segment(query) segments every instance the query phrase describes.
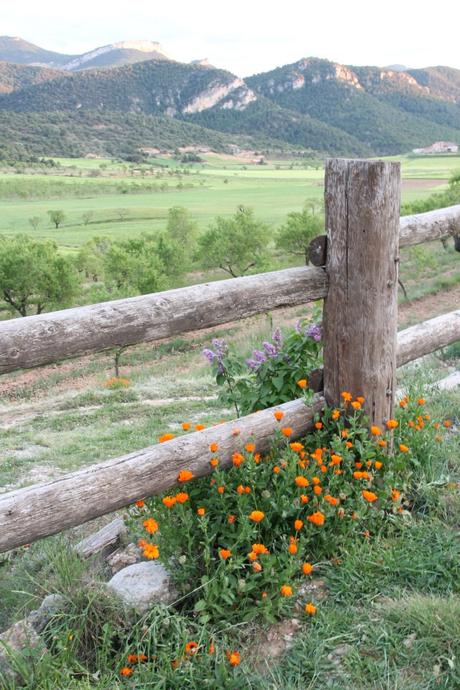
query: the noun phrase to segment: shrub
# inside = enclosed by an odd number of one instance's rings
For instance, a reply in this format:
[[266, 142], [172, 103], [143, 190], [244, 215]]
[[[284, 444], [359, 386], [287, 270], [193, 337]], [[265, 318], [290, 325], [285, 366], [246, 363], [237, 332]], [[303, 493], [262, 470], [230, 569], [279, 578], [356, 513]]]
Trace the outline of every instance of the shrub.
[[321, 364], [320, 358], [322, 330], [319, 323], [299, 321], [295, 328], [288, 330], [284, 336], [278, 328], [273, 334], [272, 342], [264, 341], [260, 349], [253, 350], [251, 357], [246, 358], [230, 349], [223, 340], [217, 339], [212, 340], [212, 350], [208, 348], [203, 350], [203, 354], [212, 366], [218, 385], [223, 387], [220, 396], [222, 403], [234, 405], [237, 415], [249, 413], [295, 399], [299, 396], [299, 380], [302, 387], [307, 385], [309, 372]]

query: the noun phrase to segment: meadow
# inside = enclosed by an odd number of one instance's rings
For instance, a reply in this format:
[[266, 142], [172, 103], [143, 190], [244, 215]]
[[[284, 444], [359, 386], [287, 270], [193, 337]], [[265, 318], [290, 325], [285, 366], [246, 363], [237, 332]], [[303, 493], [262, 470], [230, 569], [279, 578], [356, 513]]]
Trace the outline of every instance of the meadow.
[[[0, 175], [0, 198], [2, 202], [0, 232], [9, 235], [19, 233], [33, 233], [36, 237], [54, 239], [65, 251], [71, 251], [95, 236], [103, 235], [119, 239], [162, 230], [169, 207], [180, 206], [186, 207], [203, 231], [217, 215], [231, 215], [239, 205], [252, 206], [256, 215], [274, 229], [283, 223], [288, 212], [300, 210], [306, 200], [322, 202], [323, 192], [323, 171], [320, 163], [310, 164], [295, 159], [272, 161], [262, 166], [236, 157], [208, 154], [203, 156], [204, 163], [185, 166], [171, 158], [163, 156], [153, 160], [153, 166], [129, 166], [107, 160], [81, 159], [58, 159], [62, 167], [58, 173], [42, 174], [4, 173]], [[434, 192], [444, 189], [451, 174], [460, 169], [460, 156], [429, 158], [398, 157], [402, 164], [402, 202], [425, 198]], [[47, 210], [61, 208], [67, 217], [57, 231], [49, 221]], [[28, 219], [35, 216], [40, 219], [37, 230], [32, 230]], [[82, 217], [87, 212], [94, 214], [86, 226]], [[125, 211], [120, 218], [120, 208]]]

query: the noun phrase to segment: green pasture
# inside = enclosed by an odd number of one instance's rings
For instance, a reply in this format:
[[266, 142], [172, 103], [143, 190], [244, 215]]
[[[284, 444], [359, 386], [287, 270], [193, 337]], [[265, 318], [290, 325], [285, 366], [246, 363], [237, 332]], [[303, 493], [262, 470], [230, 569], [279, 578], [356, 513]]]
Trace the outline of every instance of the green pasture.
[[[240, 204], [253, 208], [258, 216], [274, 229], [282, 224], [289, 212], [299, 210], [306, 200], [323, 200], [323, 170], [310, 167], [301, 159], [272, 161], [263, 166], [246, 163], [242, 159], [208, 154], [205, 163], [188, 166], [188, 174], [180, 174], [185, 168], [171, 158], [159, 158], [152, 161], [153, 165], [167, 165], [170, 171], [160, 175], [136, 176], [121, 163], [98, 159], [58, 159], [64, 169], [57, 175], [3, 173], [0, 177], [0, 232], [9, 235], [20, 233], [34, 234], [40, 238], [51, 238], [64, 248], [78, 247], [94, 236], [108, 235], [116, 239], [139, 235], [144, 232], [155, 232], [163, 228], [169, 207], [181, 205], [187, 208], [203, 231], [217, 215], [231, 215]], [[403, 175], [402, 201], [422, 199], [443, 188], [451, 174], [460, 169], [460, 156], [425, 158], [400, 157]], [[48, 219], [47, 211], [56, 208], [64, 210], [67, 219], [57, 231]], [[116, 177], [90, 176], [102, 164], [121, 175]], [[36, 215], [40, 220], [38, 229], [34, 232], [28, 220]], [[84, 226], [83, 216], [87, 211], [93, 214], [90, 222]], [[120, 217], [119, 209], [126, 210]]]

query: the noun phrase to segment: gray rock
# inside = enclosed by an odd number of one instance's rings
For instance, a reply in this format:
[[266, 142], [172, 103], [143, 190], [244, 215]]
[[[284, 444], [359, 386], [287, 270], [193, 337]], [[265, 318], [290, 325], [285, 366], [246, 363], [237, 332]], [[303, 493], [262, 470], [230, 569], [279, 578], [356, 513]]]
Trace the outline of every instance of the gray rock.
[[52, 617], [66, 608], [66, 600], [64, 596], [60, 594], [50, 594], [44, 598], [39, 608], [30, 612], [26, 620], [32, 625], [36, 632], [40, 633], [46, 626]]
[[119, 549], [106, 558], [108, 564], [111, 568], [113, 575], [128, 566], [137, 563], [141, 558], [141, 553], [139, 547], [132, 543], [123, 549]]
[[35, 660], [47, 652], [46, 646], [30, 623], [26, 620], [21, 620], [0, 635], [0, 677], [3, 676], [16, 685], [22, 684], [22, 680], [20, 674], [16, 669], [15, 658], [19, 663], [30, 665]]
[[107, 587], [120, 598], [128, 606], [135, 608], [138, 612], [143, 613], [154, 603], [161, 603], [168, 604], [175, 600], [178, 595], [172, 584], [170, 575], [164, 566], [157, 562], [150, 561], [137, 563], [124, 568], [113, 576], [111, 580], [107, 583]]

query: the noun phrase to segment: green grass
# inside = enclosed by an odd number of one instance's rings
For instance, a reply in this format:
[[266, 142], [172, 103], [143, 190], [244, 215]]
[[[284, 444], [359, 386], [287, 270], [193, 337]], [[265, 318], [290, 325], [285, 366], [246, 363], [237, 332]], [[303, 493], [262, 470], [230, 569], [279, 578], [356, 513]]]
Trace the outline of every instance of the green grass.
[[[162, 173], [158, 176], [132, 177], [121, 169], [119, 163], [84, 159], [61, 159], [64, 169], [57, 175], [19, 175], [12, 173], [0, 175], [0, 184], [6, 184], [0, 222], [0, 232], [5, 234], [32, 233], [41, 238], [53, 238], [62, 247], [77, 247], [97, 235], [106, 235], [118, 239], [163, 229], [168, 209], [176, 204], [186, 207], [197, 221], [201, 230], [205, 229], [217, 214], [231, 215], [240, 204], [253, 207], [257, 215], [274, 229], [280, 225], [290, 211], [299, 210], [307, 199], [321, 201], [323, 196], [323, 171], [298, 160], [271, 161], [266, 167], [210, 154], [205, 157], [206, 163], [189, 166], [188, 174], [177, 177]], [[427, 187], [404, 187], [403, 202], [426, 198], [444, 184], [451, 174], [460, 168], [460, 157], [412, 158], [401, 156], [403, 179], [431, 179], [434, 183]], [[65, 223], [57, 231], [49, 222], [47, 211], [53, 208], [62, 208], [67, 216]], [[162, 191], [129, 193], [130, 185], [139, 185], [168, 184], [168, 190]], [[185, 168], [170, 158], [159, 158], [155, 163], [178, 173]], [[122, 177], [90, 177], [91, 173], [98, 169], [101, 163], [108, 165], [108, 172]], [[28, 218], [38, 216], [41, 222], [36, 232], [29, 226]], [[88, 225], [83, 225], [82, 214], [88, 211], [94, 212], [94, 217]], [[127, 208], [128, 217], [121, 221], [116, 215], [119, 208]], [[31, 195], [30, 199], [9, 198], [16, 189], [18, 194]], [[184, 185], [193, 184], [193, 189], [177, 189], [180, 180]], [[120, 194], [120, 186], [128, 187], [128, 193]]]
[[[107, 576], [103, 565], [96, 558], [91, 566], [94, 585], [87, 587], [87, 566], [73, 555], [70, 547], [90, 526], [42, 541], [0, 558], [0, 630], [22, 616], [50, 592], [61, 592], [67, 600], [67, 608], [50, 622], [44, 637], [50, 653], [30, 664], [17, 657], [15, 663], [24, 676], [26, 690], [107, 690], [114, 688], [226, 688], [242, 690], [300, 690], [306, 688], [344, 690], [454, 690], [460, 683], [458, 659], [460, 650], [460, 578], [459, 511], [446, 512], [446, 499], [459, 479], [458, 432], [452, 431], [432, 462], [437, 481], [428, 480], [436, 494], [430, 511], [415, 511], [382, 532], [350, 542], [334, 562], [318, 564], [315, 582], [319, 576], [325, 596], [318, 604], [317, 616], [307, 619], [299, 613], [301, 624], [289, 650], [276, 661], [267, 665], [266, 643], [257, 645], [266, 626], [257, 622], [229, 627], [224, 621], [212, 627], [201, 626], [175, 609], [157, 606], [141, 619], [128, 616], [96, 584]], [[427, 411], [435, 418], [451, 417], [458, 423], [460, 390], [430, 395]], [[217, 648], [214, 655], [203, 653], [173, 670], [170, 662], [181, 655], [186, 642], [192, 639], [207, 648], [211, 639]], [[133, 679], [120, 680], [119, 671], [129, 653], [154, 653], [158, 660], [137, 667]], [[107, 393], [95, 390], [64, 402], [62, 408], [76, 411], [79, 404], [98, 404]], [[421, 373], [407, 367], [402, 373], [402, 383], [420, 388]], [[243, 663], [231, 671], [224, 654], [227, 649], [239, 649]], [[187, 402], [182, 405], [181, 418], [192, 418], [197, 410]], [[124, 409], [123, 395], [132, 393], [121, 391], [112, 407]], [[175, 362], [166, 355], [163, 364]], [[4, 681], [5, 690], [15, 688]], [[184, 395], [190, 390], [185, 379]]]

